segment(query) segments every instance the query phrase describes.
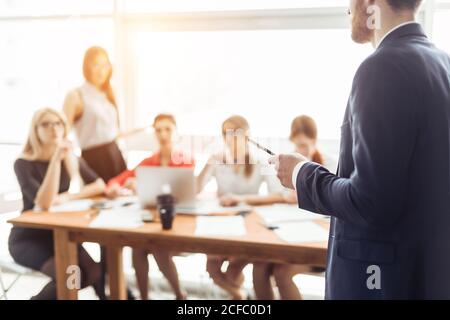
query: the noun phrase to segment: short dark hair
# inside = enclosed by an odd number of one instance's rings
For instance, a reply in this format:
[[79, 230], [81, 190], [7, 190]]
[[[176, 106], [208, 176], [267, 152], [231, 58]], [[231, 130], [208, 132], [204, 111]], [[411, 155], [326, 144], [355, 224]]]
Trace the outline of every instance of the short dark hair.
[[423, 0], [387, 0], [388, 4], [395, 10], [417, 10], [417, 9], [420, 5], [422, 1]]

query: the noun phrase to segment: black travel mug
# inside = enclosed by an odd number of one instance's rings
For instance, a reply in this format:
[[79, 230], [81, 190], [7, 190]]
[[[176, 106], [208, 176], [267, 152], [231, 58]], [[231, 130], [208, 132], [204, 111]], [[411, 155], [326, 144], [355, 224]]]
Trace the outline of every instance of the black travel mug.
[[170, 194], [163, 194], [158, 196], [157, 197], [157, 210], [159, 213], [160, 219], [162, 224], [163, 230], [168, 230], [172, 229], [173, 219], [174, 221], [175, 215], [175, 204], [174, 197]]

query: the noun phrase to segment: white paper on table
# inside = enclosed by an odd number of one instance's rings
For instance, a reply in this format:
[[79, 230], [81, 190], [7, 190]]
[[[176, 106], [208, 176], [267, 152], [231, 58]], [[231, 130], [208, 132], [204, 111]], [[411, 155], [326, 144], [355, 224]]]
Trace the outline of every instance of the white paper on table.
[[204, 216], [200, 216], [196, 218], [196, 226], [195, 235], [202, 236], [242, 236], [246, 234], [245, 222], [243, 216], [212, 217]]
[[281, 223], [276, 230], [273, 231], [283, 240], [290, 243], [313, 242], [323, 242], [328, 240], [328, 231], [322, 227], [315, 223], [310, 221], [304, 221], [300, 222]]
[[[92, 205], [94, 204], [94, 201], [89, 199], [84, 199], [80, 200], [73, 200], [59, 205], [55, 205], [50, 207], [49, 212], [77, 212], [90, 210]], [[34, 211], [42, 211], [39, 207], [35, 207]]]
[[303, 209], [299, 209], [296, 205], [280, 204], [274, 204], [276, 205], [264, 206], [259, 206], [254, 208], [257, 213], [262, 219], [266, 226], [277, 226], [281, 223], [292, 222], [307, 221], [319, 219], [326, 217]]
[[92, 220], [89, 226], [93, 228], [137, 228], [143, 225], [142, 217], [145, 215], [148, 215], [148, 210], [144, 210], [140, 208], [122, 208], [124, 209], [101, 210], [96, 218]]
[[250, 206], [245, 204], [241, 204], [236, 206], [231, 207], [227, 207], [221, 206], [217, 200], [211, 201], [201, 201], [195, 202], [191, 204], [187, 203], [188, 204], [183, 204], [183, 203], [176, 205], [176, 210], [177, 214], [194, 215], [202, 216], [215, 214], [226, 213], [235, 213], [237, 214], [241, 212], [247, 212], [252, 211], [253, 208]]
[[135, 196], [125, 196], [123, 197], [119, 197], [115, 199], [109, 200], [105, 200], [105, 204], [107, 207], [116, 208], [124, 207], [126, 205], [129, 209], [131, 206], [134, 207], [139, 204], [140, 206], [138, 198]]

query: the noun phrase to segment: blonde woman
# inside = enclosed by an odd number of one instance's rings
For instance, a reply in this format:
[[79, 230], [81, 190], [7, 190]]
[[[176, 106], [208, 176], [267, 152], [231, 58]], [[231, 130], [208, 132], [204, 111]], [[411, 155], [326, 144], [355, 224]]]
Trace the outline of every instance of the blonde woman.
[[[67, 132], [67, 123], [64, 115], [52, 109], [43, 109], [36, 112], [33, 118], [28, 138], [22, 154], [15, 162], [14, 169], [21, 189], [23, 201], [23, 211], [31, 210], [38, 207], [45, 211], [55, 204], [60, 204], [70, 200], [90, 197], [102, 194], [105, 184], [88, 166], [85, 162], [72, 155], [70, 143], [66, 140]], [[47, 230], [21, 228], [14, 226], [11, 231], [9, 238], [9, 250], [12, 257], [17, 263], [29, 268], [42, 272], [52, 279], [33, 299], [56, 299], [54, 246], [52, 232]], [[78, 259], [82, 274], [82, 286], [94, 285], [100, 299], [104, 298], [102, 291], [98, 292], [96, 285], [100, 279], [101, 269], [80, 245], [78, 252]], [[80, 177], [84, 184], [77, 193], [69, 193], [70, 182]]]
[[[253, 163], [246, 137], [249, 133], [249, 124], [244, 117], [236, 115], [225, 120], [222, 125], [222, 134], [225, 144], [223, 153], [211, 157], [197, 179], [197, 188], [200, 192], [207, 182], [214, 177], [218, 186], [218, 196], [223, 206], [233, 206], [243, 203], [255, 205], [271, 204], [284, 201], [284, 189], [274, 175], [262, 175], [263, 165], [258, 163]], [[249, 262], [237, 258], [209, 255], [207, 259], [207, 270], [216, 285], [224, 290], [235, 300], [244, 299], [241, 289], [244, 280], [243, 269]], [[269, 194], [265, 195], [259, 194], [259, 189], [265, 181], [268, 186]], [[223, 264], [228, 261], [226, 271], [222, 271]]]

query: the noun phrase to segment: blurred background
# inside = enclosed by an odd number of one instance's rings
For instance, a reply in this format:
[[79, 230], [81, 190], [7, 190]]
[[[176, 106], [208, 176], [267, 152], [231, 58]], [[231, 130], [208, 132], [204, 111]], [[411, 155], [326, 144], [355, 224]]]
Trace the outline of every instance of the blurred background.
[[[348, 0], [167, 0], [155, 1], [133, 0], [0, 0], [0, 211], [9, 213], [1, 216], [2, 220], [20, 210], [20, 195], [12, 167], [26, 137], [31, 117], [34, 111], [45, 106], [61, 109], [66, 93], [83, 82], [82, 65], [83, 54], [88, 47], [98, 45], [108, 50], [114, 69], [113, 84], [120, 109], [123, 131], [150, 125], [155, 115], [161, 112], [171, 112], [176, 116], [180, 135], [206, 140], [219, 135], [221, 122], [231, 114], [240, 114], [249, 119], [253, 136], [269, 141], [276, 151], [292, 149], [287, 140], [292, 119], [299, 114], [307, 114], [316, 120], [319, 131], [319, 148], [332, 159], [337, 159], [341, 124], [354, 74], [359, 65], [374, 49], [369, 45], [357, 45], [351, 41], [347, 11]], [[430, 37], [440, 48], [450, 52], [450, 0], [426, 0], [417, 17]], [[122, 145], [128, 158], [128, 164], [133, 167], [153, 146], [150, 130], [123, 141]], [[320, 299], [322, 283], [311, 285]], [[7, 229], [0, 232], [5, 239], [0, 245], [6, 246]]]

